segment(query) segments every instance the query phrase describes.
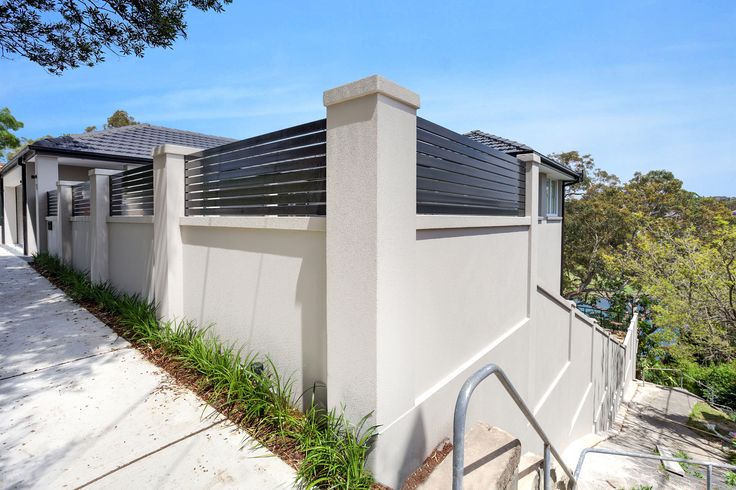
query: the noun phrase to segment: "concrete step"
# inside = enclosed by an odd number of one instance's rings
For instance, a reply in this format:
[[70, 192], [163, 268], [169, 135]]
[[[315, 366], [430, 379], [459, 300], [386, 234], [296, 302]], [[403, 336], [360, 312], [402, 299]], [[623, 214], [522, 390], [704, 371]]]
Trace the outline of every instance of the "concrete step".
[[[540, 490], [543, 488], [544, 468], [544, 461], [543, 456], [531, 452], [527, 452], [522, 455], [519, 465], [518, 474], [518, 490]], [[552, 488], [559, 490], [566, 490], [568, 487], [568, 478], [562, 469], [557, 467], [553, 459], [550, 474], [552, 482]]]
[[543, 457], [537, 454], [530, 452], [522, 454], [518, 469], [518, 490], [538, 490], [542, 488], [543, 468]]
[[[500, 429], [481, 423], [474, 425], [466, 435], [465, 440], [465, 473], [462, 486], [466, 490], [513, 490], [517, 488], [517, 473], [521, 455], [521, 445], [518, 439]], [[451, 488], [452, 476], [452, 451], [419, 488], [423, 490], [446, 490]]]

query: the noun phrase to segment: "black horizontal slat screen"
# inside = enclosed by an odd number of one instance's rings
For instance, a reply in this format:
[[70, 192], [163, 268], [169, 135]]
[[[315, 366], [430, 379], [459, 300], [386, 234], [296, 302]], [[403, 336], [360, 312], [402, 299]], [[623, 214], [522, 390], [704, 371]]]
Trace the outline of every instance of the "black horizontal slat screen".
[[523, 163], [516, 158], [475, 141], [422, 118], [417, 118], [417, 214], [461, 214], [523, 216], [525, 212], [525, 169]]
[[90, 182], [83, 182], [83, 183], [72, 186], [72, 216], [90, 216]]
[[149, 164], [115, 174], [110, 176], [110, 216], [153, 216], [153, 164]]
[[48, 191], [47, 196], [47, 216], [57, 216], [58, 212], [58, 190], [51, 190], [53, 191]]
[[316, 121], [231, 143], [186, 156], [186, 212], [187, 216], [206, 215], [324, 215], [326, 202], [326, 119]]

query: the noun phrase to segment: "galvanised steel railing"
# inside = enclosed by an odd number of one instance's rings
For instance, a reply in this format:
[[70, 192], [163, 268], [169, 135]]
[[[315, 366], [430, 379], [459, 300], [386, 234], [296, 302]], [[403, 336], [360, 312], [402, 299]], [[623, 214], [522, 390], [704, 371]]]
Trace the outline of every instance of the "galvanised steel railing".
[[553, 455], [562, 469], [570, 479], [569, 488], [575, 488], [576, 480], [571, 470], [567, 467], [536, 419], [502, 369], [497, 364], [489, 364], [479, 370], [468, 378], [459, 392], [455, 407], [453, 429], [453, 455], [452, 490], [459, 490], [463, 489], [464, 463], [464, 446], [467, 409], [470, 399], [476, 387], [484, 380], [492, 375], [496, 375], [502, 385], [533, 428], [543, 441], [544, 445], [544, 490], [550, 490], [552, 485], [551, 480], [551, 456]]
[[638, 453], [631, 452], [617, 451], [601, 448], [587, 448], [581, 452], [574, 475], [576, 481], [579, 479], [583, 464], [588, 453], [592, 453], [605, 454], [611, 456], [616, 456], [663, 461], [669, 461], [691, 465], [706, 466], [706, 486], [707, 490], [711, 490], [712, 486], [712, 471], [714, 467], [732, 470], [736, 470], [736, 466], [722, 463], [707, 461], [700, 461], [682, 458], [678, 458], [659, 455]]

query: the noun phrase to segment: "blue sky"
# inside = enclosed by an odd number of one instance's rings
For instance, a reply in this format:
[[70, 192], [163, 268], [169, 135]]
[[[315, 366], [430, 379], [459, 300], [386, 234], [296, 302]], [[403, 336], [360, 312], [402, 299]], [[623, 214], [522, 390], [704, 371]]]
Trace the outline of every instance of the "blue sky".
[[27, 125], [19, 134], [28, 137], [80, 132], [91, 123], [100, 127], [113, 111], [121, 107], [143, 122], [240, 138], [323, 117], [322, 91], [377, 72], [419, 93], [423, 101], [419, 115], [461, 132], [477, 128], [526, 143], [545, 153], [572, 150], [591, 153], [601, 167], [628, 179], [635, 170], [671, 169], [688, 188], [703, 195], [736, 195], [736, 3], [731, 1], [503, 2], [254, 2], [237, 0], [222, 14], [190, 12], [188, 40], [179, 40], [173, 50], [151, 50], [144, 59], [109, 56], [107, 62], [92, 68], [79, 68], [57, 78], [25, 60], [0, 61], [0, 107], [7, 106]]

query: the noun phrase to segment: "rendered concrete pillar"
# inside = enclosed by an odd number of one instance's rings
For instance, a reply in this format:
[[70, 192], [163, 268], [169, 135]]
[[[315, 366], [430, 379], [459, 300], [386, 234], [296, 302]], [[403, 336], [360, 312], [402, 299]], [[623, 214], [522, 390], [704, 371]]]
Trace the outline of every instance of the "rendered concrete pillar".
[[36, 191], [34, 182], [35, 170], [35, 162], [27, 162], [21, 166], [22, 172], [22, 182], [25, 182], [25, 201], [23, 204], [23, 211], [25, 212], [23, 229], [20, 233], [26, 232], [23, 236], [24, 254], [30, 257], [38, 252], [38, 233], [36, 221], [37, 202], [36, 201]]
[[54, 156], [40, 155], [36, 155], [35, 162], [35, 177], [34, 181], [35, 185], [36, 213], [36, 228], [38, 248], [42, 252], [49, 252], [49, 244], [47, 243], [46, 220], [48, 205], [48, 192], [56, 189], [56, 184], [59, 179], [58, 170], [58, 158]]
[[[539, 165], [542, 157], [534, 153], [518, 155], [518, 159], [526, 163], [526, 202], [525, 215], [530, 218], [527, 253], [528, 253], [527, 289], [527, 316], [530, 320], [527, 329], [528, 346], [534, 344], [538, 328], [545, 328], [538, 323], [542, 320], [535, 317], [537, 297], [538, 273], [538, 249], [539, 187]], [[537, 404], [536, 387], [536, 356], [528, 354], [528, 365], [526, 389], [527, 401], [533, 405]]]
[[4, 201], [3, 212], [3, 234], [4, 240], [3, 244], [8, 245], [14, 245], [16, 242], [17, 227], [16, 218], [16, 211], [15, 188], [4, 184], [2, 189]]
[[411, 388], [414, 382], [413, 354], [409, 349], [414, 343], [414, 275], [416, 228], [416, 110], [419, 106], [419, 95], [381, 77], [373, 76], [324, 92], [324, 103], [327, 108], [327, 213], [326, 217], [327, 381], [328, 404], [332, 407], [346, 406], [348, 417], [354, 421], [370, 413], [374, 414], [372, 422], [386, 427], [415, 405]]
[[57, 244], [56, 250], [59, 251], [59, 258], [67, 264], [71, 264], [72, 258], [72, 225], [70, 220], [73, 214], [73, 209], [72, 186], [76, 183], [59, 181], [57, 184], [58, 202], [57, 221], [58, 230], [56, 234]]
[[110, 195], [109, 176], [120, 172], [115, 170], [99, 169], [93, 169], [89, 171], [90, 191], [90, 222], [89, 226], [90, 246], [90, 278], [93, 283], [106, 283], [109, 279], [109, 251], [107, 218], [109, 214], [110, 204]]
[[183, 247], [179, 219], [185, 215], [185, 175], [184, 156], [200, 149], [168, 144], [157, 146], [153, 151], [154, 213], [154, 249], [153, 298], [157, 305], [157, 316], [162, 319], [174, 319], [183, 317]]
[[3, 177], [4, 208], [3, 207], [4, 221], [3, 219], [5, 240], [4, 244], [9, 245], [15, 245], [20, 243], [19, 230], [22, 235], [22, 222], [19, 223], [18, 218], [20, 211], [17, 206], [16, 189], [20, 190], [22, 178], [22, 171], [19, 164], [7, 172]]

